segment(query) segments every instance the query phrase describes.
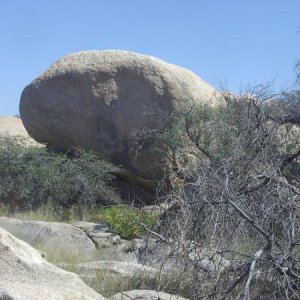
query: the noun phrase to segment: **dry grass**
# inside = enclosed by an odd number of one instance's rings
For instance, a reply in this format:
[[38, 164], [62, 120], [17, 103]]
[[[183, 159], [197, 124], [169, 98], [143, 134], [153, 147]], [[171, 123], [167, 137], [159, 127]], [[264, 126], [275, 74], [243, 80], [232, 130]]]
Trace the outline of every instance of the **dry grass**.
[[46, 203], [48, 204], [43, 205], [37, 209], [33, 210], [12, 210], [6, 205], [0, 204], [0, 216], [3, 216], [27, 220], [32, 220], [50, 222], [66, 222], [83, 221], [92, 222], [101, 221], [101, 216], [98, 209], [94, 209], [78, 205], [70, 208], [69, 209], [55, 208], [51, 202]]

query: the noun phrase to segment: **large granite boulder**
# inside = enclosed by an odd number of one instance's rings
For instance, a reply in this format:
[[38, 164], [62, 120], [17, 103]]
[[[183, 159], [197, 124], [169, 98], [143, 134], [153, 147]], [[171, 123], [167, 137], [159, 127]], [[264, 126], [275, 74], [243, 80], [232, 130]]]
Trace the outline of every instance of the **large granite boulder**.
[[103, 300], [105, 299], [87, 286], [77, 275], [60, 269], [49, 263], [41, 257], [41, 253], [22, 241], [16, 238], [0, 227], [0, 299], [15, 300], [38, 300], [45, 299], [68, 300]]
[[213, 88], [189, 70], [165, 62], [153, 57], [125, 51], [108, 50], [106, 51], [86, 51], [67, 55], [56, 62], [45, 72], [37, 78], [24, 89], [20, 102], [20, 114], [25, 127], [31, 136], [37, 141], [61, 149], [66, 149], [78, 146], [88, 149], [94, 150], [105, 159], [123, 165], [130, 175], [122, 175], [132, 181], [131, 175], [148, 180], [161, 179], [169, 169], [165, 150], [162, 143], [145, 143], [139, 153], [131, 150], [130, 137], [133, 131], [142, 129], [163, 130], [166, 125], [166, 121], [174, 111], [185, 105], [188, 99], [210, 103], [216, 101], [215, 92]]
[[46, 254], [46, 257], [52, 261], [58, 262], [65, 261], [85, 261], [93, 259], [96, 255], [96, 246], [84, 231], [76, 227], [69, 224], [55, 222], [29, 221], [4, 217], [0, 217], [0, 226], [18, 238], [28, 243], [32, 246], [42, 251]]

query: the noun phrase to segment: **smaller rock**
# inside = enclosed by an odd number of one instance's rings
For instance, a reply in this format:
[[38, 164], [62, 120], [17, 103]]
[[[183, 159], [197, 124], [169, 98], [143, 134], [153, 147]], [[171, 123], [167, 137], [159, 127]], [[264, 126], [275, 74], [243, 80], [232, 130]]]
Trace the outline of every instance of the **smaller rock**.
[[94, 259], [97, 250], [95, 245], [85, 232], [78, 228], [73, 226], [70, 224], [54, 222], [32, 221], [28, 221], [17, 219], [4, 217], [0, 217], [0, 226], [18, 238], [26, 242], [44, 252], [47, 258], [51, 258], [52, 261], [57, 261], [61, 259], [61, 261], [73, 259], [80, 259], [80, 261]]
[[160, 218], [161, 215], [167, 211], [170, 207], [170, 205], [168, 204], [162, 204], [158, 205], [150, 205], [144, 206], [140, 209], [143, 211], [144, 211], [149, 214], [155, 217]]
[[39, 300], [43, 299], [86, 300], [104, 300], [104, 298], [89, 287], [75, 274], [65, 271], [49, 263], [41, 257], [41, 253], [26, 243], [16, 238], [0, 227], [0, 300]]
[[173, 250], [171, 246], [167, 244], [156, 238], [145, 236], [144, 238], [135, 240], [136, 244], [136, 254], [138, 263], [154, 267], [168, 272], [172, 272], [174, 265], [177, 265], [177, 261], [172, 254]]
[[105, 271], [106, 276], [112, 275], [116, 277], [131, 277], [139, 275], [139, 276], [146, 275], [151, 277], [155, 277], [158, 273], [160, 271], [154, 268], [139, 264], [135, 263], [115, 261], [95, 261], [93, 262], [80, 263], [75, 265], [65, 264], [60, 264], [61, 267], [68, 270], [71, 270], [79, 275], [81, 278], [86, 279], [96, 278], [98, 272]]
[[109, 299], [110, 300], [188, 300], [188, 299], [175, 295], [169, 294], [164, 292], [160, 292], [152, 290], [133, 290], [131, 291], [127, 291], [120, 293], [116, 294]]
[[81, 221], [77, 221], [77, 222], [70, 223], [74, 226], [79, 228], [87, 233], [89, 233], [95, 231], [107, 232], [109, 231], [109, 227], [104, 223], [94, 223]]
[[[108, 232], [102, 232], [94, 231], [96, 232], [92, 232], [90, 233], [90, 237], [92, 237], [94, 239], [108, 238], [116, 235], [112, 234], [114, 233]], [[117, 237], [119, 237], [118, 234]]]
[[110, 247], [119, 244], [120, 244], [124, 241], [119, 237], [121, 236], [108, 232], [95, 231], [95, 232], [88, 233], [90, 237], [97, 246], [99, 248]]
[[[0, 139], [11, 138], [17, 139], [18, 141], [22, 141], [23, 144], [29, 146], [36, 146], [40, 147], [44, 145], [38, 143], [28, 135], [27, 131], [26, 131], [20, 118], [19, 117], [11, 116], [0, 116]], [[0, 296], [0, 300], [2, 300], [1, 295]]]
[[76, 222], [72, 223], [72, 225], [79, 228], [85, 232], [91, 239], [94, 242], [98, 249], [112, 247], [119, 244], [125, 243], [126, 241], [122, 239], [121, 238], [120, 236], [114, 233], [109, 231], [109, 227], [104, 223], [94, 223], [79, 221], [80, 222]]

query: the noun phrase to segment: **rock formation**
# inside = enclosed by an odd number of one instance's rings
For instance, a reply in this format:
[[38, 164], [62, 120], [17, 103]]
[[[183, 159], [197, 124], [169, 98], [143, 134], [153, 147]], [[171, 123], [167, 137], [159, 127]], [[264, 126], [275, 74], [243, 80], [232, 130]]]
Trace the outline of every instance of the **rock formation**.
[[75, 274], [62, 270], [49, 263], [41, 257], [41, 253], [36, 250], [24, 242], [14, 237], [2, 228], [0, 228], [0, 299], [19, 300], [37, 300], [46, 299], [69, 300], [103, 300], [105, 299], [90, 288]]
[[61, 149], [66, 149], [79, 146], [96, 151], [102, 157], [108, 160], [121, 165], [131, 174], [127, 179], [131, 180], [131, 175], [148, 180], [161, 179], [168, 170], [168, 165], [165, 150], [162, 144], [145, 143], [139, 154], [131, 150], [130, 140], [133, 131], [145, 129], [156, 130], [164, 130], [168, 120], [174, 111], [183, 107], [188, 100], [201, 101], [207, 103], [217, 102], [213, 88], [189, 70], [170, 64], [153, 57], [125, 51], [109, 50], [111, 51], [88, 51], [71, 54], [62, 58], [55, 63], [45, 72], [25, 88], [22, 94], [20, 104], [20, 114], [25, 127], [31, 136], [37, 141]]

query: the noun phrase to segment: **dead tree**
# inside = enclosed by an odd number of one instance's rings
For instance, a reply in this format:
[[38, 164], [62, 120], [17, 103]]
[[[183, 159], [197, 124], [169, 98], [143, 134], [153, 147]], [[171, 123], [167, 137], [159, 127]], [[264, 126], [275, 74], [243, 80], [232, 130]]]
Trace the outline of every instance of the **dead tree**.
[[[178, 114], [177, 124], [180, 124], [180, 135], [190, 146], [183, 151], [192, 153], [198, 160], [182, 173], [184, 181], [180, 188], [173, 190], [164, 200], [170, 200], [181, 208], [175, 213], [166, 213], [159, 234], [172, 243], [173, 255], [185, 279], [181, 279], [182, 294], [194, 299], [300, 299], [300, 174], [296, 172], [299, 168], [300, 146], [300, 129], [286, 116], [287, 112], [269, 104], [274, 100], [274, 96], [269, 95], [265, 87], [258, 87], [239, 97], [232, 95], [226, 97], [226, 104], [213, 108], [206, 106], [190, 106], [186, 111]], [[168, 141], [173, 157], [180, 161], [180, 149]], [[163, 133], [151, 133], [148, 138], [164, 139]]]

